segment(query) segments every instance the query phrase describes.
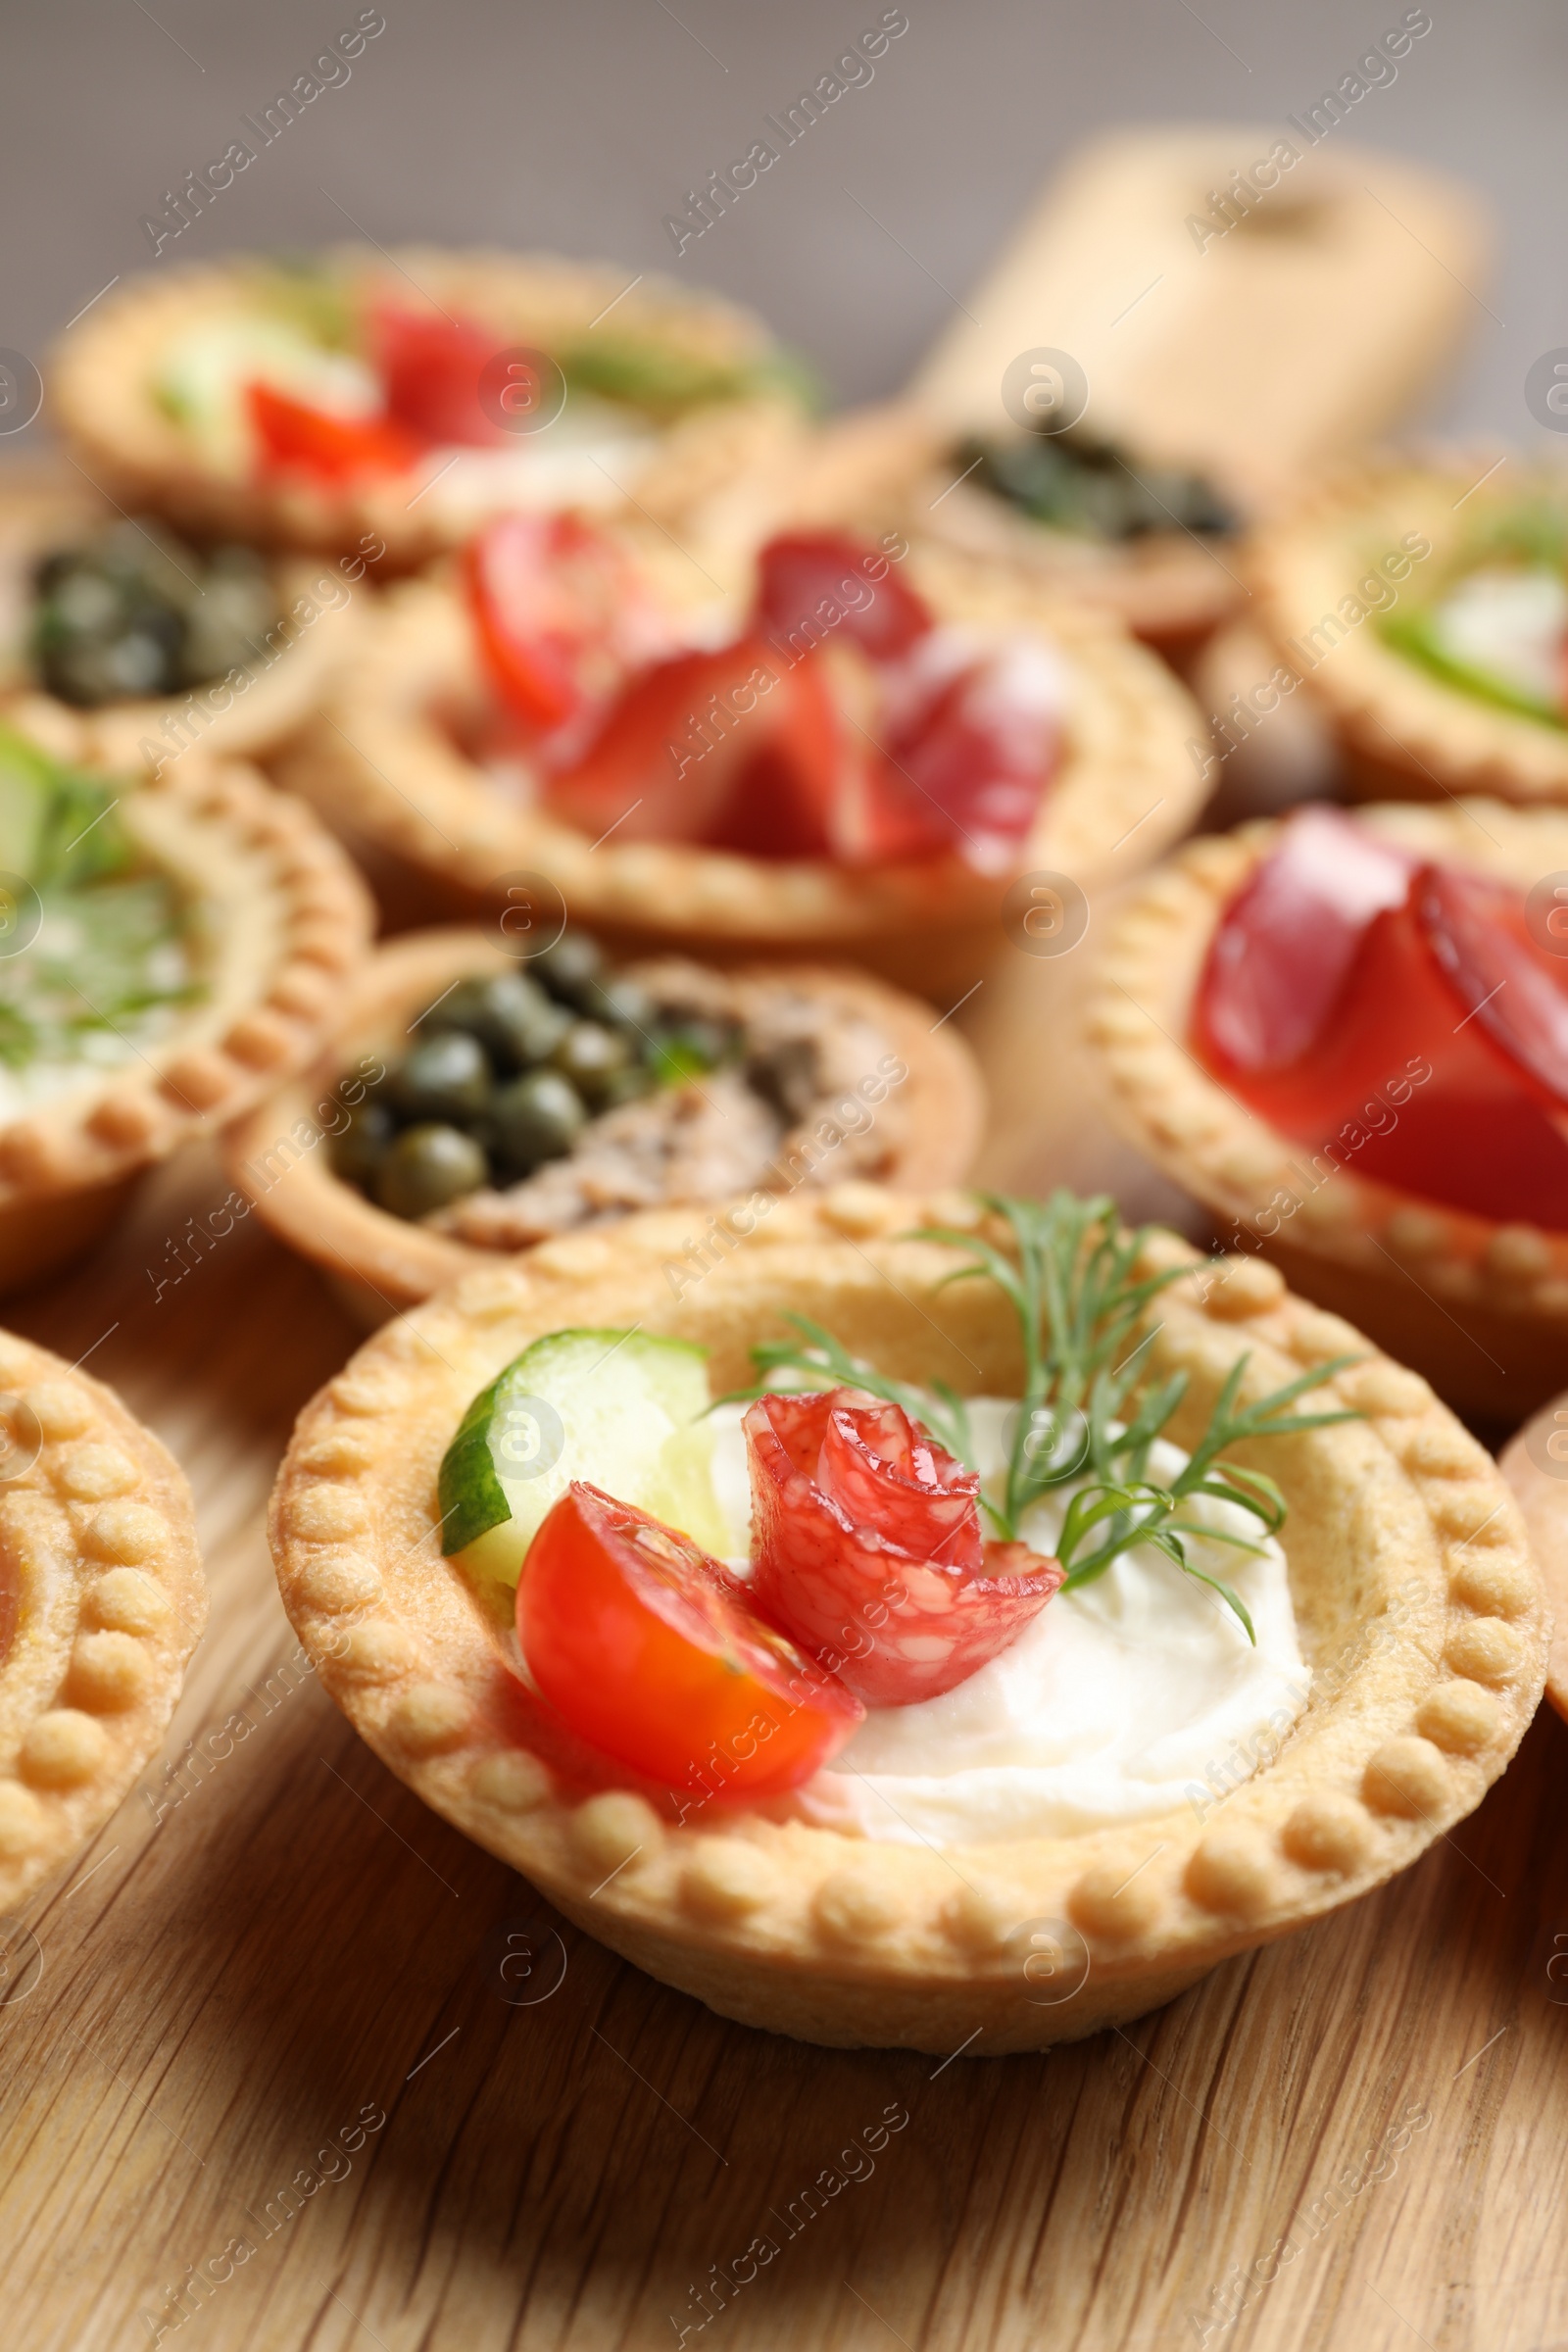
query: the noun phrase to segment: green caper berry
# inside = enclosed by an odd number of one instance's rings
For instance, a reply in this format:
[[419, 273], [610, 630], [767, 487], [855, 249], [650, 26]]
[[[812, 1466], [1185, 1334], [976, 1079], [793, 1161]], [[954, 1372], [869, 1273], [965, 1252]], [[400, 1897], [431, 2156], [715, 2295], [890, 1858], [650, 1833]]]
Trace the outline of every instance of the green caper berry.
[[550, 1058], [570, 1024], [570, 1014], [553, 1002], [533, 979], [522, 973], [505, 972], [462, 982], [427, 1016], [432, 1029], [463, 1031], [480, 1040], [498, 1070], [517, 1071]]
[[460, 1031], [446, 1031], [420, 1041], [405, 1056], [393, 1074], [389, 1094], [396, 1110], [407, 1120], [440, 1120], [459, 1123], [482, 1115], [489, 1102], [492, 1081], [488, 1060], [477, 1040]]
[[627, 1102], [641, 1099], [656, 1091], [658, 1082], [653, 1070], [642, 1064], [630, 1063], [625, 1067], [612, 1074], [604, 1084], [598, 1105], [605, 1110], [616, 1108]]
[[659, 1009], [651, 994], [638, 982], [626, 976], [612, 975], [609, 979], [589, 983], [581, 993], [581, 1008], [585, 1016], [609, 1027], [646, 1036], [658, 1025]]
[[397, 1127], [386, 1103], [367, 1098], [350, 1112], [347, 1126], [331, 1139], [330, 1149], [333, 1171], [344, 1181], [362, 1186], [368, 1184], [393, 1139]]
[[403, 1219], [418, 1219], [486, 1183], [489, 1171], [484, 1152], [471, 1137], [449, 1125], [427, 1121], [403, 1131], [385, 1152], [373, 1178], [374, 1197], [382, 1207]]
[[531, 971], [556, 998], [576, 1005], [589, 985], [600, 978], [603, 968], [603, 956], [597, 942], [584, 932], [566, 929], [554, 944], [531, 959]]
[[555, 1051], [554, 1063], [591, 1105], [601, 1100], [607, 1081], [630, 1061], [631, 1052], [626, 1037], [590, 1020], [572, 1022]]
[[545, 1161], [566, 1155], [586, 1123], [586, 1110], [574, 1088], [556, 1070], [531, 1071], [499, 1089], [492, 1102], [491, 1128], [497, 1154], [509, 1170], [524, 1175]]

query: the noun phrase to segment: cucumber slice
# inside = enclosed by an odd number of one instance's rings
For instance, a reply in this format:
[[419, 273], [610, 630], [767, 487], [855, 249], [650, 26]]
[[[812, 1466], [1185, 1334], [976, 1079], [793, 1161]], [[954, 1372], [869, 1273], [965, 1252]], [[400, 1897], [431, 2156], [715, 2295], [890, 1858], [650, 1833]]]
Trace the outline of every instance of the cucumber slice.
[[182, 425], [208, 461], [222, 470], [239, 470], [250, 461], [251, 431], [243, 394], [251, 382], [265, 382], [286, 396], [334, 415], [350, 416], [378, 415], [382, 404], [380, 388], [370, 370], [353, 358], [326, 350], [281, 319], [244, 314], [206, 323], [174, 341], [163, 356], [156, 379], [156, 393], [164, 409]]
[[529, 1544], [546, 1514], [573, 1480], [584, 1480], [687, 1533], [707, 1549], [722, 1555], [733, 1540], [714, 1492], [711, 1468], [712, 1435], [703, 1416], [710, 1402], [705, 1349], [690, 1343], [610, 1330], [573, 1329], [551, 1334], [522, 1352], [471, 1402], [440, 1467], [439, 1494], [445, 1551], [476, 1575], [514, 1587]]
[[77, 885], [124, 867], [130, 855], [127, 837], [112, 810], [121, 794], [90, 776], [57, 762], [24, 737], [0, 725], [0, 872], [17, 875], [36, 885]]
[[31, 880], [37, 871], [44, 833], [55, 795], [49, 763], [35, 748], [9, 730], [0, 730], [0, 871]]

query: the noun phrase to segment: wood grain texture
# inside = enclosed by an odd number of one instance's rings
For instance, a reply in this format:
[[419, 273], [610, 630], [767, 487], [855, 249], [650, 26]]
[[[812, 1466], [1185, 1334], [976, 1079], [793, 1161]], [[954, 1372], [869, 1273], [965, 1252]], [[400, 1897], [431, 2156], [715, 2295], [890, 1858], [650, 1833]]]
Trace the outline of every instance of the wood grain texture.
[[[124, 2352], [157, 2341], [196, 2352], [668, 2352], [682, 2340], [782, 2352], [1176, 2346], [1531, 2352], [1568, 2331], [1568, 2268], [1559, 2226], [1567, 2182], [1568, 1863], [1557, 1829], [1568, 1731], [1547, 1713], [1484, 1809], [1383, 1893], [1301, 1935], [1229, 1964], [1159, 2015], [1039, 2058], [822, 2052], [730, 2026], [613, 1959], [419, 1804], [372, 1759], [298, 1663], [260, 1533], [266, 1495], [291, 1418], [355, 1339], [315, 1275], [247, 1224], [155, 1299], [170, 1236], [221, 1187], [199, 1155], [159, 1177], [121, 1235], [66, 1283], [10, 1306], [8, 1320], [112, 1380], [183, 1460], [195, 1486], [213, 1590], [212, 1621], [164, 1757], [78, 1865], [13, 1924], [0, 2009], [0, 2242], [7, 2248], [5, 2340], [37, 2352]], [[1049, 1132], [1012, 1118], [999, 1135], [997, 1175], [1041, 1177], [1057, 1163]], [[993, 1028], [991, 1054], [1039, 1047], [1041, 1009], [1027, 974], [1016, 1023]], [[1073, 1177], [1097, 1174], [1080, 1138]]]

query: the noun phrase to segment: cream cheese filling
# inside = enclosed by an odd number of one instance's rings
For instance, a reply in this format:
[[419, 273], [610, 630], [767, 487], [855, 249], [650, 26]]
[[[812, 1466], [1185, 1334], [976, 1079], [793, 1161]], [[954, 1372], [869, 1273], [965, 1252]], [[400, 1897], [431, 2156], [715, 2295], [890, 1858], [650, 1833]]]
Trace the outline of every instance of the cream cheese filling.
[[[1191, 1806], [1201, 1813], [1277, 1747], [1306, 1704], [1310, 1679], [1298, 1642], [1284, 1551], [1241, 1506], [1198, 1497], [1182, 1516], [1261, 1543], [1256, 1557], [1219, 1542], [1190, 1541], [1193, 1563], [1233, 1587], [1253, 1618], [1256, 1648], [1220, 1598], [1147, 1546], [1126, 1550], [1096, 1584], [1054, 1596], [1010, 1646], [953, 1690], [906, 1708], [872, 1708], [850, 1743], [806, 1786], [761, 1810], [878, 1841], [958, 1846], [1013, 1838], [1072, 1836]], [[730, 1561], [744, 1572], [750, 1544], [750, 1490], [740, 1406], [713, 1412], [713, 1488], [734, 1534]], [[974, 1398], [968, 1405], [982, 1477], [991, 1491], [1003, 1473], [1011, 1399]], [[1052, 1552], [1069, 1495], [1063, 1488], [1025, 1516], [1021, 1533], [1037, 1551]], [[1160, 1440], [1150, 1454], [1151, 1480], [1170, 1481], [1188, 1457]]]

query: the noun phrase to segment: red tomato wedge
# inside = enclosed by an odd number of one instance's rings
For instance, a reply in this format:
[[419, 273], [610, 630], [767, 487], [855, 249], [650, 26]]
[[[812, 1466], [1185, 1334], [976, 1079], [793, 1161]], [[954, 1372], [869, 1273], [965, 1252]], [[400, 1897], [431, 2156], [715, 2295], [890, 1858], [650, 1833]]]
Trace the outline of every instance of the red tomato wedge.
[[745, 1415], [754, 1503], [754, 1571], [749, 1590], [757, 1606], [871, 1705], [906, 1705], [935, 1696], [963, 1681], [1013, 1641], [1064, 1580], [1060, 1566], [1020, 1544], [981, 1542], [977, 1478], [897, 1406], [840, 1389], [805, 1396], [765, 1395]]
[[716, 1772], [722, 1793], [748, 1798], [786, 1790], [808, 1779], [851, 1736], [864, 1715], [860, 1702], [754, 1611], [742, 1586], [687, 1537], [587, 1484], [574, 1482], [547, 1515], [528, 1548], [517, 1592], [516, 1623], [523, 1655], [543, 1696], [577, 1735], [623, 1765], [670, 1788], [710, 1787]]
[[384, 416], [359, 417], [338, 416], [292, 400], [266, 383], [254, 382], [246, 387], [247, 407], [265, 470], [304, 472], [327, 483], [341, 483], [366, 474], [395, 474], [406, 470], [419, 457], [422, 444], [399, 422]]
[[1275, 852], [1262, 860], [1225, 910], [1214, 936], [1199, 987], [1197, 1027], [1207, 1060], [1216, 1068], [1262, 1073], [1286, 1067], [1307, 1052], [1325, 1028], [1369, 923], [1380, 909], [1403, 903], [1416, 861], [1364, 827], [1329, 808], [1313, 808], [1289, 819]]
[[504, 427], [484, 412], [479, 399], [479, 374], [501, 347], [499, 337], [468, 319], [383, 303], [373, 308], [368, 321], [370, 354], [384, 386], [388, 414], [427, 445], [492, 446], [509, 439]]
[[932, 626], [932, 615], [921, 598], [890, 569], [888, 558], [837, 533], [781, 534], [763, 548], [759, 559], [756, 626], [779, 640], [782, 653], [799, 655], [825, 636], [842, 635], [875, 660], [897, 659]]
[[477, 535], [465, 554], [465, 565], [471, 610], [486, 666], [511, 710], [531, 728], [548, 732], [607, 702], [620, 688], [631, 666], [667, 643], [667, 630], [626, 554], [611, 537], [571, 514], [505, 515]]

